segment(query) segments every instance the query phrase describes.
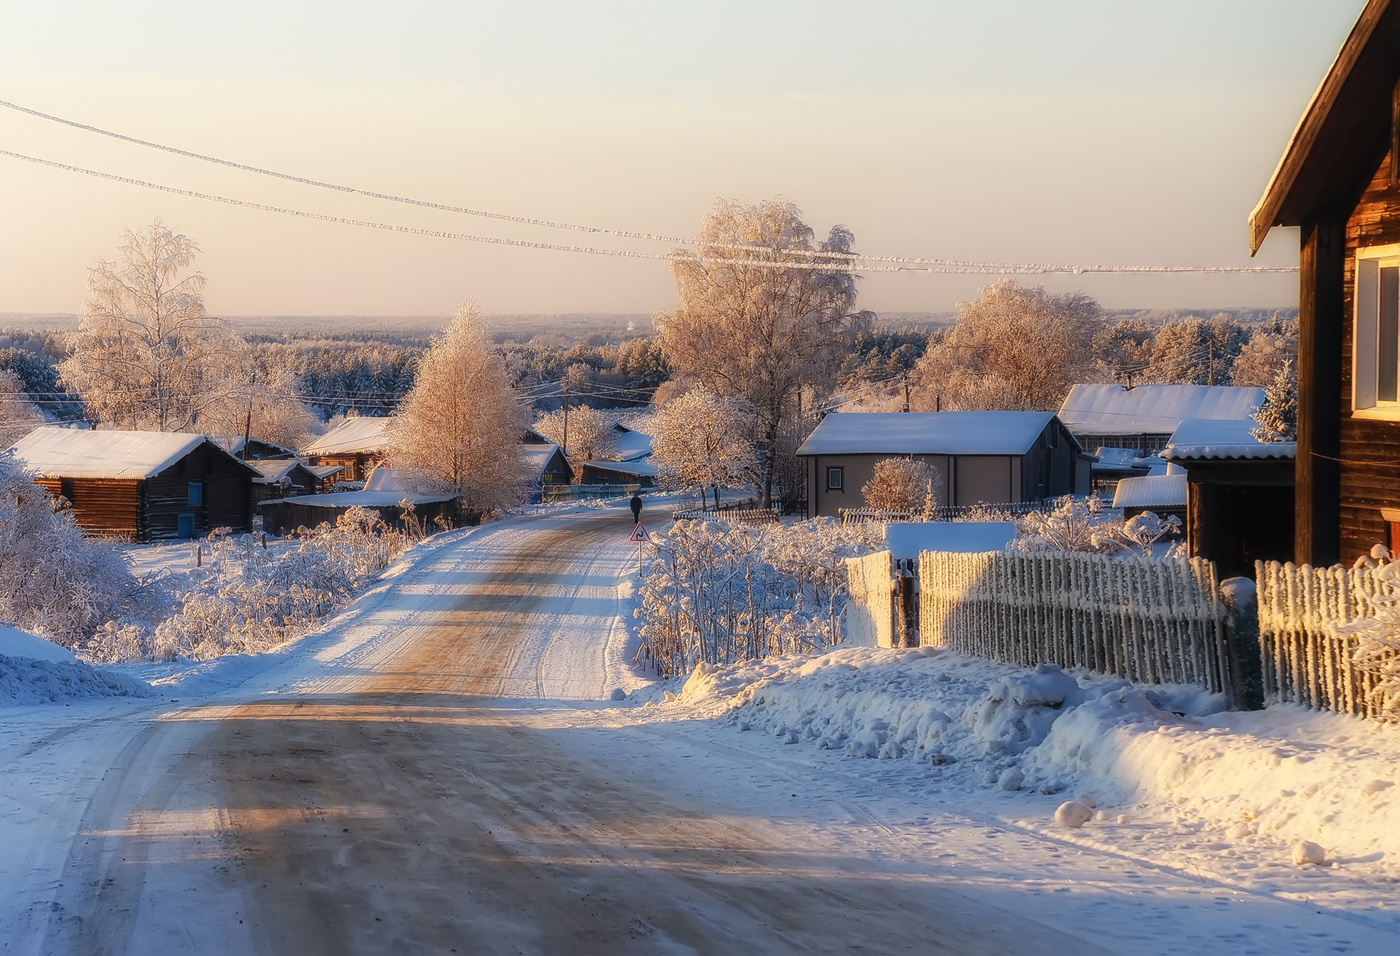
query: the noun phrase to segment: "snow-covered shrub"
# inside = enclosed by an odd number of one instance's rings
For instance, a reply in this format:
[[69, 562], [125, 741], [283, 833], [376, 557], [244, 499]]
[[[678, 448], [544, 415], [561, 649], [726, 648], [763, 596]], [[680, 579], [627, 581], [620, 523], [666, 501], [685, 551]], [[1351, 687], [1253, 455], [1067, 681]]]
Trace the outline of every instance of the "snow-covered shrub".
[[311, 630], [322, 619], [355, 594], [362, 585], [416, 541], [414, 533], [390, 530], [377, 514], [358, 507], [350, 509], [332, 526], [323, 524], [303, 538], [297, 550], [278, 553], [264, 550], [253, 535], [210, 537], [210, 556], [192, 587], [184, 594], [180, 611], [160, 623], [150, 637], [140, 638], [132, 630], [110, 625], [99, 632], [91, 653], [112, 658], [203, 659], [229, 653], [253, 653], [271, 648]]
[[926, 520], [931, 519], [941, 494], [941, 477], [938, 471], [925, 461], [908, 458], [886, 458], [875, 463], [871, 479], [861, 489], [865, 504], [870, 508], [895, 512], [912, 512], [923, 510]]
[[1063, 497], [1052, 512], [1032, 512], [1017, 520], [1018, 536], [1011, 549], [1026, 552], [1080, 552], [1106, 554], [1135, 553], [1143, 557], [1152, 557], [1154, 545], [1180, 528], [1180, 521], [1175, 515], [1164, 519], [1149, 510], [1124, 521], [1119, 511], [1107, 507], [1097, 495], [1087, 498]]
[[121, 558], [110, 545], [86, 539], [67, 510], [55, 510], [55, 500], [31, 481], [9, 456], [0, 456], [0, 569], [0, 620], [42, 635], [73, 649], [81, 645], [101, 620], [116, 616], [123, 600], [136, 590], [137, 584]]
[[818, 519], [790, 526], [772, 525], [761, 528], [710, 521], [679, 521], [665, 534], [652, 535], [655, 556], [641, 590], [641, 605], [636, 614], [642, 621], [640, 658], [665, 676], [686, 672], [698, 662], [725, 663], [789, 652], [819, 650], [840, 641], [840, 619], [848, 592], [843, 559], [872, 551], [880, 525], [842, 525], [831, 519]]
[[1358, 641], [1352, 660], [1358, 668], [1374, 675], [1378, 679], [1371, 692], [1379, 698], [1382, 708], [1388, 712], [1400, 714], [1400, 562], [1386, 560], [1390, 554], [1379, 545], [1373, 553], [1376, 563], [1370, 572], [1380, 584], [1375, 595], [1364, 595], [1372, 610], [1371, 616], [1337, 628], [1341, 633], [1355, 636]]

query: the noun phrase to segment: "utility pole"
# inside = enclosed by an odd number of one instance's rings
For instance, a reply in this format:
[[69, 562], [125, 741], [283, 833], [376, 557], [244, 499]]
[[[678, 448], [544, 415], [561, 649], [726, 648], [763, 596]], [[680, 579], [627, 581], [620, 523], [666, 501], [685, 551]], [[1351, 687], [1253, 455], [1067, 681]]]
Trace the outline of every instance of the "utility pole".
[[904, 395], [904, 399], [901, 411], [907, 414], [910, 410], [910, 388], [907, 369], [902, 375]]
[[1208, 340], [1208, 385], [1214, 385], [1213, 376], [1213, 340]]
[[564, 385], [564, 392], [563, 409], [564, 413], [563, 430], [563, 452], [567, 460], [568, 456], [568, 413], [569, 409], [568, 398], [568, 386], [566, 382]]

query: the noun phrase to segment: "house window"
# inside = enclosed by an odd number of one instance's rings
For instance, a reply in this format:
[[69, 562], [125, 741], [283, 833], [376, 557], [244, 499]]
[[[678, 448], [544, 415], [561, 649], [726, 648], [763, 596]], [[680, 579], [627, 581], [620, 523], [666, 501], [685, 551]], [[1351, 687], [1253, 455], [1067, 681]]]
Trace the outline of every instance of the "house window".
[[843, 467], [828, 467], [826, 470], [826, 486], [828, 491], [842, 491], [844, 487], [844, 471]]
[[1400, 245], [1360, 249], [1356, 259], [1354, 303], [1353, 410], [1363, 416], [1400, 418]]
[[202, 506], [203, 502], [204, 484], [202, 481], [192, 481], [188, 483], [187, 504], [193, 507]]

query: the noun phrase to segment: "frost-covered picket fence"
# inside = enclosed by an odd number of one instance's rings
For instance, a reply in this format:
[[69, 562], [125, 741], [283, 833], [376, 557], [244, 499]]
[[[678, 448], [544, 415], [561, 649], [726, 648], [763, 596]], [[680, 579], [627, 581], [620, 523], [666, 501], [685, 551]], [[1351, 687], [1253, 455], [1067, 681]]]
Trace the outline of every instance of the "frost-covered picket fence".
[[1390, 589], [1373, 568], [1317, 567], [1256, 561], [1257, 599], [1265, 695], [1271, 701], [1299, 703], [1310, 707], [1375, 718], [1386, 716], [1383, 698], [1374, 692], [1381, 679], [1374, 667], [1357, 667], [1354, 658], [1360, 640], [1357, 634], [1340, 632], [1340, 627], [1376, 614], [1370, 599], [1386, 595]]
[[889, 647], [893, 646], [894, 600], [893, 575], [891, 551], [885, 550], [861, 557], [847, 558], [845, 562], [850, 600], [846, 608], [846, 643], [851, 645]]
[[924, 552], [919, 557], [921, 641], [925, 644], [942, 644], [968, 654], [1028, 666], [1043, 662], [1082, 667], [1142, 683], [1191, 683], [1234, 697], [1234, 680], [1227, 647], [1225, 616], [1213, 563], [1200, 559], [1123, 559], [1088, 553], [1032, 553], [992, 552], [976, 554]]
[[922, 510], [908, 511], [893, 511], [865, 507], [837, 509], [842, 524], [881, 523], [911, 521], [1002, 520], [1034, 513], [1053, 511], [1061, 499], [998, 504], [948, 505], [935, 508], [931, 517]]
[[778, 515], [776, 509], [744, 508], [726, 508], [718, 511], [705, 511], [697, 509], [685, 509], [673, 513], [673, 520], [716, 520], [745, 525], [761, 525], [778, 523]]

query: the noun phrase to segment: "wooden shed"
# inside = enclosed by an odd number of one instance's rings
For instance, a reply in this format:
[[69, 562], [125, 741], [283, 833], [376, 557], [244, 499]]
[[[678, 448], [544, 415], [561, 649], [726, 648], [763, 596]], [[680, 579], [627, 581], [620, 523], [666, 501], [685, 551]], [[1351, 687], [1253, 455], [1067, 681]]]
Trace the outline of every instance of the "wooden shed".
[[255, 460], [247, 462], [260, 474], [254, 481], [254, 503], [277, 498], [316, 494], [322, 491], [323, 481], [318, 472], [297, 458], [287, 459]]
[[875, 463], [889, 457], [911, 457], [929, 462], [942, 476], [942, 496], [939, 505], [1003, 504], [1024, 502], [1089, 492], [1091, 459], [1054, 413], [1013, 411], [965, 411], [922, 413], [836, 413], [826, 416], [796, 453], [806, 460], [809, 512], [813, 516], [837, 516], [839, 509], [863, 506], [862, 487], [872, 477]]
[[364, 482], [375, 467], [386, 462], [388, 455], [388, 418], [357, 417], [348, 419], [318, 438], [303, 450], [302, 455], [310, 464], [320, 466], [338, 466], [343, 468], [338, 480], [348, 482]]
[[1300, 564], [1349, 563], [1379, 543], [1400, 544], [1390, 515], [1400, 515], [1400, 309], [1400, 60], [1400, 2], [1369, 0], [1307, 108], [1249, 222], [1251, 254], [1256, 252], [1273, 226], [1300, 227], [1298, 415], [1293, 559]]
[[32, 432], [11, 448], [18, 463], [34, 476], [35, 483], [70, 502], [76, 523], [90, 534], [108, 535], [141, 541], [202, 536], [219, 527], [242, 533], [252, 530], [253, 482], [259, 472], [231, 455], [205, 436], [176, 433], [78, 430], [46, 425]]

